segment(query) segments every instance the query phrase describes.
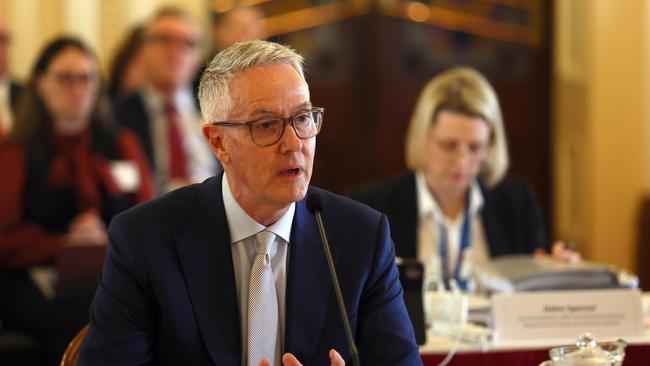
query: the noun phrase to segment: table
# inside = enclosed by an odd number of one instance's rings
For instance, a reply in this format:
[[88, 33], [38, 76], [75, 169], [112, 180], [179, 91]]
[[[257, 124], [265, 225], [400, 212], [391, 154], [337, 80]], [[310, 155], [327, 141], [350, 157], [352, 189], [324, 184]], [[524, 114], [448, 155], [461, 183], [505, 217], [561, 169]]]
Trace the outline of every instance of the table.
[[[548, 350], [555, 347], [572, 344], [571, 340], [564, 339], [553, 343], [539, 341], [533, 342], [523, 342], [519, 344], [487, 345], [484, 350], [478, 345], [461, 343], [458, 351], [447, 366], [536, 366], [549, 358]], [[650, 317], [650, 293], [645, 292], [642, 297], [644, 315], [646, 319], [646, 328], [644, 336], [633, 339], [625, 339], [630, 344], [625, 348], [626, 355], [623, 366], [645, 366], [650, 365]], [[447, 337], [428, 331], [427, 336], [427, 344], [423, 345], [420, 353], [425, 366], [435, 366], [445, 359], [448, 350], [453, 346], [454, 342]]]
[[[484, 352], [478, 351], [471, 352], [465, 351], [461, 351], [454, 356], [448, 366], [529, 366], [536, 366], [549, 358], [547, 349], [540, 349], [501, 351], [488, 351]], [[650, 344], [635, 344], [627, 347], [624, 366], [638, 366], [650, 365]], [[422, 352], [421, 356], [425, 366], [436, 366], [445, 358], [445, 354]]]

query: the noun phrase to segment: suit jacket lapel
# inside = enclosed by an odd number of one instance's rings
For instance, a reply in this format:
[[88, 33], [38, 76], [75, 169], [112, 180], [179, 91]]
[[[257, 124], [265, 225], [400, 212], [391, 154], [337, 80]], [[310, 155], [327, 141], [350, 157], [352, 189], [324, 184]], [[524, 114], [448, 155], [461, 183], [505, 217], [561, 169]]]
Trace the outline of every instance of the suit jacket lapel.
[[[292, 231], [287, 282], [285, 336], [285, 351], [293, 353], [304, 364], [311, 364], [321, 333], [327, 311], [327, 306], [332, 288], [329, 271], [326, 261], [322, 243], [314, 216], [309, 213], [304, 200], [297, 202]], [[326, 226], [335, 263], [341, 248], [335, 245], [336, 237]]]
[[174, 239], [186, 280], [197, 321], [208, 351], [215, 364], [225, 364], [240, 365], [241, 356], [240, 325], [229, 232], [221, 192], [221, 174], [202, 184], [195, 197], [193, 214], [189, 217], [184, 231], [177, 234]]

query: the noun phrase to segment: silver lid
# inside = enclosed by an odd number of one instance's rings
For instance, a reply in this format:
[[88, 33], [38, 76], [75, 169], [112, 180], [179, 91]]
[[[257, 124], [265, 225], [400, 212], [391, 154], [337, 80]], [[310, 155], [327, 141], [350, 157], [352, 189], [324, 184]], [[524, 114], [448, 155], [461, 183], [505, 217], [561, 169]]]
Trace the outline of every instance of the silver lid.
[[585, 333], [580, 336], [576, 342], [576, 346], [560, 347], [551, 349], [549, 353], [555, 365], [562, 366], [584, 366], [597, 365], [599, 366], [612, 365], [622, 361], [625, 355], [624, 349], [627, 345], [626, 341], [620, 340], [613, 342], [609, 342], [598, 344], [594, 338], [590, 333]]

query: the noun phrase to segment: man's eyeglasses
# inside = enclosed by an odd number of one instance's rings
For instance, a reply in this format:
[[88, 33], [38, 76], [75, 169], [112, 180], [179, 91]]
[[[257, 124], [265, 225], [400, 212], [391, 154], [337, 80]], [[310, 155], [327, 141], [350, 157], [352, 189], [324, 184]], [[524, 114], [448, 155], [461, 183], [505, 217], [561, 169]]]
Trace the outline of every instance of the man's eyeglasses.
[[236, 121], [228, 121], [212, 122], [212, 124], [222, 126], [248, 126], [254, 143], [261, 147], [271, 146], [279, 141], [283, 135], [287, 124], [291, 124], [297, 136], [301, 139], [306, 139], [317, 136], [320, 131], [323, 121], [324, 108], [316, 107], [307, 110], [302, 110], [286, 118], [276, 117], [263, 117], [255, 120], [242, 122]]
[[178, 44], [188, 49], [194, 49], [198, 48], [199, 40], [195, 38], [178, 37], [170, 34], [165, 34], [161, 33], [159, 34], [154, 34], [150, 35], [145, 38], [146, 41], [152, 43], [166, 46], [170, 46]]

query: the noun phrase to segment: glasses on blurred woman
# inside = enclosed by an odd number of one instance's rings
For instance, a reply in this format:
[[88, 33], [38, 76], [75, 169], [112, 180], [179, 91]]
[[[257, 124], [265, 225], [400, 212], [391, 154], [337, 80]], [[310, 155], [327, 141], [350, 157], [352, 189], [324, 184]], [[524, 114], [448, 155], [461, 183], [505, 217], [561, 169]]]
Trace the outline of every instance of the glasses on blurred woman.
[[77, 85], [81, 85], [85, 86], [96, 83], [98, 79], [97, 75], [93, 73], [82, 73], [60, 72], [51, 72], [46, 75], [60, 85], [66, 87], [72, 87]]

